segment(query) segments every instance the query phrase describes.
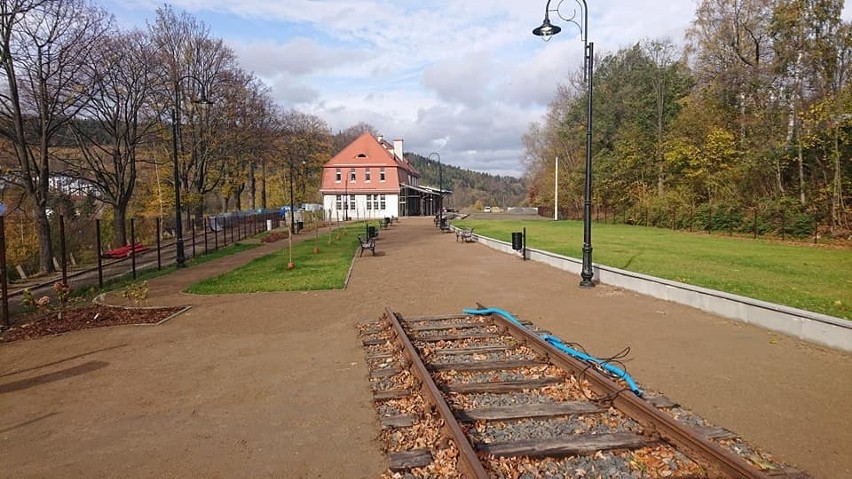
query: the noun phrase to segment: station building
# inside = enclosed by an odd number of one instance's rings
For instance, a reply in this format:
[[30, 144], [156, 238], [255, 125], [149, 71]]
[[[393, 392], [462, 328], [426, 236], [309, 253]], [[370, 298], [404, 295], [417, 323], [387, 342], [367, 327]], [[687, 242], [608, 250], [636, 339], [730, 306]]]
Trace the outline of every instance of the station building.
[[397, 139], [390, 143], [380, 136], [375, 138], [370, 132], [365, 132], [342, 150], [323, 166], [321, 192], [323, 199], [323, 207], [330, 219], [377, 219], [387, 217], [416, 216], [429, 216], [437, 214], [441, 190], [419, 184], [420, 172], [403, 156], [403, 139]]

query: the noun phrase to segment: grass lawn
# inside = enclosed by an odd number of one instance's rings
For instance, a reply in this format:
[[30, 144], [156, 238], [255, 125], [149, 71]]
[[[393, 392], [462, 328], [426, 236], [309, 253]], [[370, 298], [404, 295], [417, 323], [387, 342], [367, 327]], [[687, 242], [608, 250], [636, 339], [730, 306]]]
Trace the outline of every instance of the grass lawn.
[[[311, 237], [293, 245], [293, 261], [296, 268], [288, 270], [289, 250], [285, 246], [281, 251], [255, 259], [246, 265], [226, 273], [192, 285], [186, 292], [198, 294], [217, 294], [286, 291], [326, 290], [343, 288], [354, 253], [358, 246], [356, 235], [364, 233], [364, 223], [343, 227], [319, 236], [318, 243]], [[315, 244], [318, 244], [318, 254], [314, 253]], [[314, 233], [305, 231], [306, 236]]]
[[[599, 264], [722, 291], [852, 320], [852, 250], [801, 244], [785, 244], [757, 239], [719, 236], [635, 226], [594, 223], [592, 229], [593, 263]], [[475, 233], [511, 243], [511, 232], [527, 227], [527, 246], [581, 259], [583, 238], [582, 221], [467, 220], [454, 222], [459, 227], [475, 227]]]

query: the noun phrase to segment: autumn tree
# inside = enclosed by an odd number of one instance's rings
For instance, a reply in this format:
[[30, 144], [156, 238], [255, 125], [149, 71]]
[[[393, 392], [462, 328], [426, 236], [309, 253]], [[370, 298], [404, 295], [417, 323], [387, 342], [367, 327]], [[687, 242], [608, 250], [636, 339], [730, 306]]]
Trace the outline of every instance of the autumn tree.
[[139, 152], [152, 137], [151, 133], [157, 128], [158, 122], [150, 106], [156, 88], [159, 83], [156, 73], [155, 56], [148, 36], [142, 31], [115, 32], [98, 40], [89, 64], [93, 79], [88, 102], [80, 112], [80, 118], [70, 125], [82, 154], [65, 161], [68, 175], [91, 182], [97, 189], [99, 199], [114, 208], [114, 232], [118, 244], [127, 244], [126, 221], [128, 206], [133, 196], [137, 180], [137, 163]]
[[371, 124], [362, 121], [334, 134], [332, 138], [332, 149], [335, 154], [340, 151], [364, 133], [368, 132], [375, 137], [379, 134], [378, 130]]
[[221, 83], [233, 78], [232, 72], [237, 70], [234, 52], [221, 41], [212, 37], [208, 26], [185, 12], [177, 13], [168, 6], [157, 9], [156, 19], [149, 29], [158, 52], [158, 62], [163, 80], [162, 95], [160, 100], [162, 117], [175, 125], [172, 130], [177, 132], [178, 154], [178, 176], [181, 189], [185, 194], [183, 201], [199, 220], [203, 213], [204, 196], [217, 188], [222, 180], [222, 140], [229, 122], [227, 114], [233, 99], [226, 94], [231, 90]]
[[295, 204], [310, 200], [307, 194], [308, 187], [318, 190], [322, 166], [331, 156], [331, 135], [330, 130], [324, 120], [316, 116], [294, 110], [283, 111], [279, 116], [276, 130], [278, 151], [280, 157], [279, 170], [282, 183], [286, 183], [291, 202]]
[[13, 0], [2, 2], [1, 39], [0, 55], [6, 88], [0, 94], [3, 120], [0, 133], [14, 145], [14, 153], [18, 163], [15, 179], [23, 188], [32, 205], [38, 235], [40, 272], [50, 272], [54, 270], [48, 207], [51, 175], [52, 150], [56, 145], [59, 135], [87, 104], [93, 78], [88, 67], [94, 46], [109, 29], [111, 19], [104, 11], [81, 0], [58, 0], [43, 2]]

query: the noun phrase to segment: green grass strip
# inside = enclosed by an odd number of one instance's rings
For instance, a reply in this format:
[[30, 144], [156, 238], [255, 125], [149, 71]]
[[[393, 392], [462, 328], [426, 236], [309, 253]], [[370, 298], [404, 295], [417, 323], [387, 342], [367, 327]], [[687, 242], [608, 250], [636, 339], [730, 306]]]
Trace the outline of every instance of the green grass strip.
[[[326, 290], [343, 288], [354, 253], [359, 246], [356, 238], [356, 234], [363, 234], [365, 229], [363, 223], [339, 228], [330, 233], [321, 234], [316, 242], [314, 238], [308, 238], [293, 245], [293, 261], [296, 267], [288, 271], [289, 253], [286, 246], [280, 251], [255, 259], [243, 266], [218, 276], [197, 283], [188, 288], [187, 292], [197, 294], [226, 294], [260, 292]], [[318, 245], [318, 253], [314, 253], [314, 245]], [[310, 236], [311, 231], [302, 233]]]
[[[759, 239], [720, 236], [636, 226], [594, 223], [592, 227], [593, 262], [599, 264], [811, 311], [852, 320], [852, 251], [843, 248], [773, 242]], [[527, 229], [528, 247], [576, 258], [582, 258], [583, 229], [581, 221], [466, 220], [454, 222], [457, 227], [475, 227], [475, 233], [511, 243], [511, 232]]]

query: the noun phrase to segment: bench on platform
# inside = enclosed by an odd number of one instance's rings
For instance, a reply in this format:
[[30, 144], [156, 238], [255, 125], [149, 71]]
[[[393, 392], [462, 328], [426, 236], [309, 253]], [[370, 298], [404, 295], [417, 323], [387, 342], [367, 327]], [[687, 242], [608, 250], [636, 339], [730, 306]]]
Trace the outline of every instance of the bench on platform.
[[129, 256], [146, 252], [150, 249], [141, 243], [135, 243], [137, 244], [130, 245], [130, 244], [104, 252], [101, 256], [104, 258], [116, 259], [129, 257]]
[[473, 242], [473, 235], [474, 227], [469, 229], [456, 229], [456, 239], [457, 241], [461, 240], [463, 242]]
[[371, 250], [372, 254], [375, 255], [375, 238], [371, 238], [364, 240], [360, 235], [356, 235], [359, 242], [361, 250], [360, 251], [359, 257], [363, 255], [363, 252], [367, 249]]

